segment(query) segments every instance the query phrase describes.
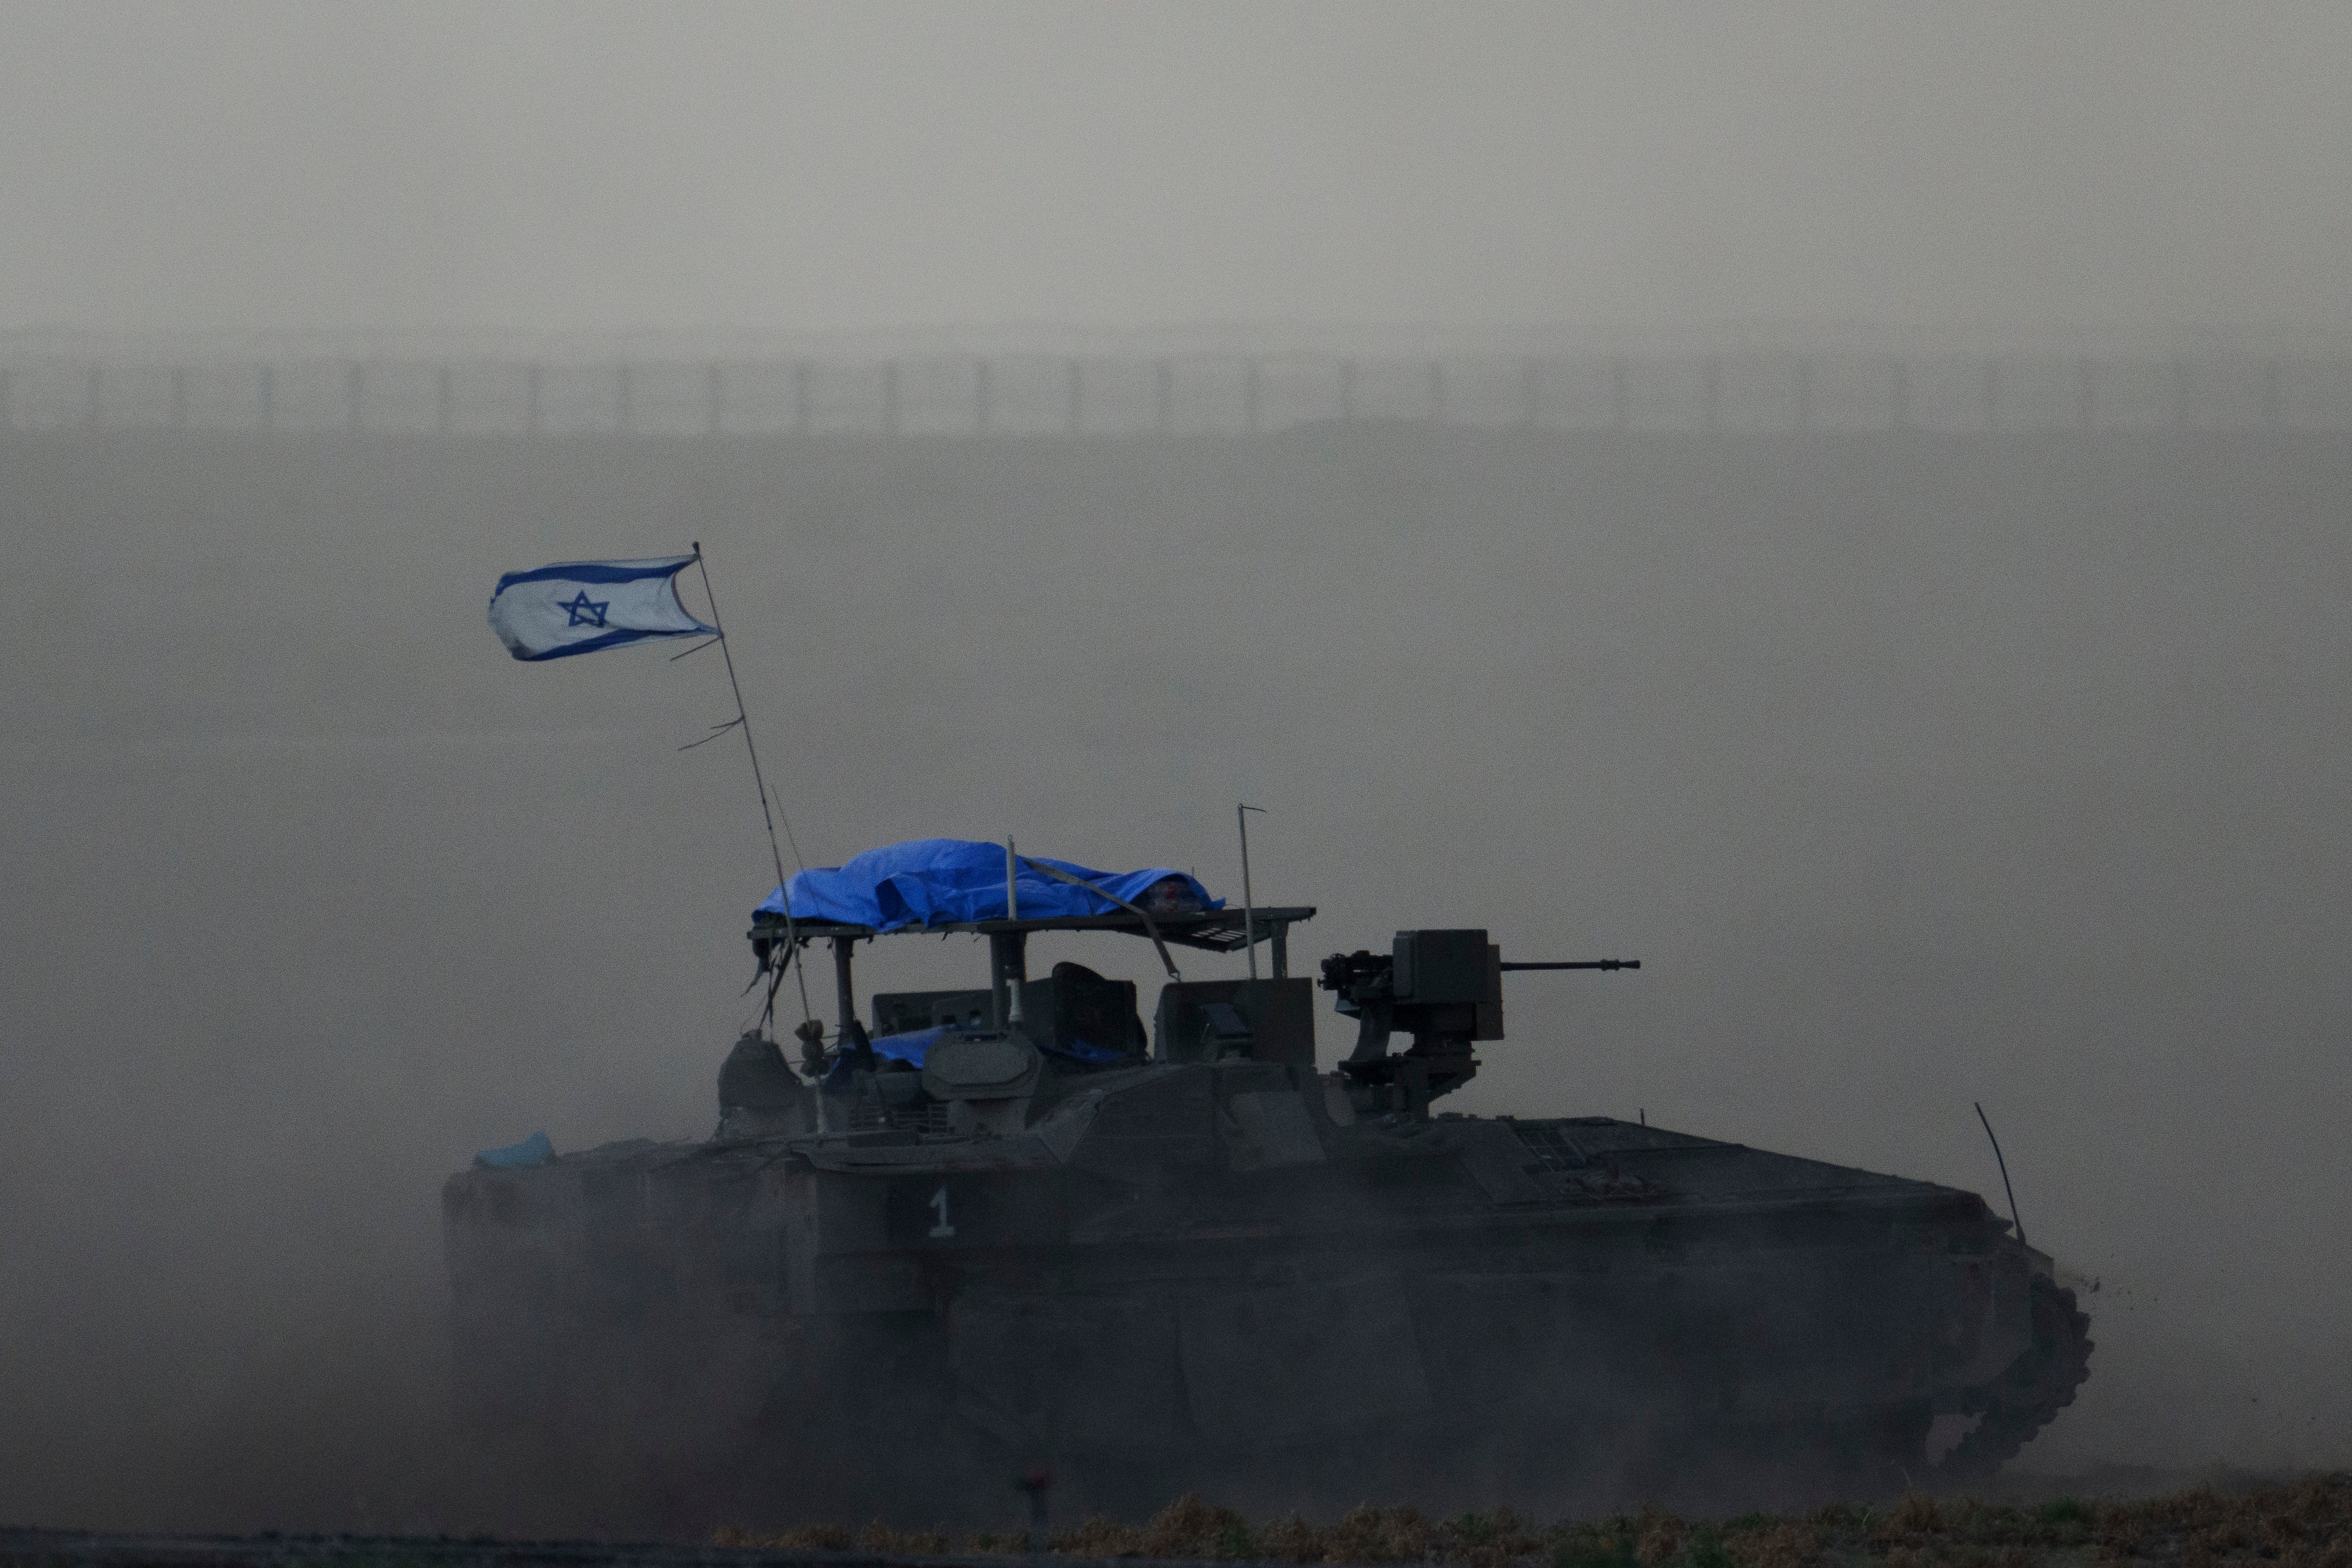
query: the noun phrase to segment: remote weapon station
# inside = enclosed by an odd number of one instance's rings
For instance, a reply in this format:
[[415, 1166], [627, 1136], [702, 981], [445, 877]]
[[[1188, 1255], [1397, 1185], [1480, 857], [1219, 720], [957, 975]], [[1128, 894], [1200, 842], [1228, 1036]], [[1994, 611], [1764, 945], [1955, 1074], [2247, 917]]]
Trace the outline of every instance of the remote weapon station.
[[[798, 1071], [766, 1033], [746, 1034], [720, 1069], [717, 1133], [701, 1144], [633, 1142], [554, 1157], [542, 1141], [485, 1155], [445, 1188], [459, 1385], [475, 1429], [610, 1496], [743, 1495], [829, 1511], [969, 1511], [1019, 1469], [1048, 1466], [1080, 1505], [1134, 1511], [1196, 1488], [1232, 1500], [1337, 1511], [1362, 1500], [1794, 1496], [1984, 1479], [2066, 1405], [2087, 1373], [2087, 1321], [2045, 1257], [1973, 1194], [1602, 1117], [1461, 1116], [1436, 1108], [1479, 1071], [1476, 1051], [1535, 1009], [1534, 1050], [1558, 1050], [1559, 981], [1512, 979], [1524, 970], [1637, 968], [1636, 964], [1518, 962], [1476, 929], [1410, 930], [1294, 976], [1288, 948], [1310, 907], [1223, 907], [1177, 873], [1108, 875], [986, 845], [927, 840], [796, 877], [756, 915], [749, 936], [765, 976], [829, 950], [837, 1017], [801, 1026]], [[855, 996], [855, 949], [898, 930], [985, 937], [984, 987]], [[1033, 976], [1031, 938], [1140, 941], [1165, 974], [1145, 1024], [1137, 986], [1066, 960]], [[1318, 987], [1357, 1025], [1351, 1051], [1319, 1063], [1313, 1024]], [[1183, 979], [1176, 953], [1247, 954], [1251, 978]]]

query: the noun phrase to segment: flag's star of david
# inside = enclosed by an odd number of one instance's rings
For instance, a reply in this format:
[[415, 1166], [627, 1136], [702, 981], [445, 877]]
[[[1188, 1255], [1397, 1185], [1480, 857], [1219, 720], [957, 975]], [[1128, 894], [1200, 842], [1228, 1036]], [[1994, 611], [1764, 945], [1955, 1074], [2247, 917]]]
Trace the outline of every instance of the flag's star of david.
[[572, 601], [558, 601], [556, 607], [569, 612], [568, 628], [587, 625], [599, 628], [606, 627], [605, 618], [610, 601], [590, 601], [583, 587]]

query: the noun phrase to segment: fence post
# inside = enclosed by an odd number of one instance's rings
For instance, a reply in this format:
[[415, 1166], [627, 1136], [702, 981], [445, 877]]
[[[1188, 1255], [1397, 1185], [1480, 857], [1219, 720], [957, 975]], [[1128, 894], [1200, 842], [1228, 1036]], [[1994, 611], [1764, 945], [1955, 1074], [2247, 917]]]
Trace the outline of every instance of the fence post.
[[526, 368], [526, 431], [534, 435], [541, 432], [543, 421], [542, 396], [542, 366], [533, 361]]
[[1067, 423], [1069, 434], [1076, 435], [1081, 432], [1083, 414], [1083, 361], [1073, 357], [1066, 364], [1067, 391]]
[[719, 362], [713, 361], [707, 366], [706, 382], [708, 413], [708, 434], [715, 436], [722, 433], [724, 425], [724, 384], [722, 368]]
[[260, 426], [265, 432], [274, 428], [275, 404], [275, 365], [265, 363], [258, 368], [258, 396]]
[[991, 432], [992, 425], [992, 368], [991, 361], [986, 356], [974, 356], [973, 369], [974, 430], [976, 434], [985, 435]]
[[1630, 365], [1626, 359], [1621, 356], [1611, 361], [1611, 374], [1613, 429], [1622, 432], [1631, 428], [1630, 382]]
[[1173, 373], [1171, 361], [1164, 358], [1157, 361], [1155, 368], [1155, 420], [1157, 431], [1164, 434], [1171, 430], [1173, 420]]
[[1813, 361], [1810, 356], [1800, 355], [1794, 365], [1795, 387], [1794, 428], [1801, 433], [1811, 429], [1812, 418], [1812, 396]]
[[1257, 432], [1259, 424], [1259, 361], [1254, 356], [1245, 361], [1244, 390], [1244, 420], [1245, 431], [1254, 434]]
[[455, 398], [453, 368], [446, 362], [438, 367], [436, 376], [436, 423], [438, 433], [446, 436], [454, 431]]
[[804, 360], [794, 362], [793, 369], [793, 427], [796, 434], [807, 436], [813, 430], [813, 371], [810, 363]]
[[99, 429], [102, 420], [102, 371], [100, 364], [92, 363], [88, 369], [86, 374], [84, 423], [87, 428]]
[[187, 373], [184, 365], [173, 365], [171, 373], [171, 426], [177, 431], [186, 428], [188, 413]]
[[882, 434], [896, 437], [899, 431], [899, 366], [896, 361], [886, 362], [883, 368], [882, 396]]
[[362, 361], [354, 361], [347, 367], [346, 377], [347, 423], [349, 431], [355, 433], [362, 428], [363, 413], [363, 366]]

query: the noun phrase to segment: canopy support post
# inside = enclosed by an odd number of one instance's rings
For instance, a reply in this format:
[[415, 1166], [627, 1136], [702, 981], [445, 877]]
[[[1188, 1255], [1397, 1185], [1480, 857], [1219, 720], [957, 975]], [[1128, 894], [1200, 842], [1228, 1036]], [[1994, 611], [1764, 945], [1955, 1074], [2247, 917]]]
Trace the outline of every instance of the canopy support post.
[[831, 939], [836, 988], [837, 1028], [840, 1036], [845, 1039], [856, 1018], [853, 965], [854, 937], [835, 936]]
[[1015, 1021], [1013, 1010], [1013, 988], [1025, 980], [1025, 931], [990, 933], [993, 1028], [1003, 1031]]

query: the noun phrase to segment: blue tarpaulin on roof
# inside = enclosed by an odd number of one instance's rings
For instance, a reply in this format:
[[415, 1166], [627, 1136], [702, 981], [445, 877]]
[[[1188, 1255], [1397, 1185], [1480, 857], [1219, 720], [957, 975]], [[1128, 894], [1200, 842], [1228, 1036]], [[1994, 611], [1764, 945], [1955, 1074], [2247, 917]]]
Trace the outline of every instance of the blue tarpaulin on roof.
[[[957, 1031], [939, 1026], [917, 1030], [873, 1037], [870, 1043], [877, 1057], [902, 1061], [920, 1070], [925, 1064], [929, 1050], [944, 1038]], [[1126, 1054], [1075, 1038], [1058, 1041], [1048, 1037], [1034, 1040], [1046, 1054], [1066, 1057], [1087, 1063], [1105, 1064], [1128, 1061]]]
[[929, 1051], [947, 1031], [938, 1026], [919, 1030], [872, 1037], [871, 1045], [877, 1057], [903, 1061], [919, 1069], [923, 1066]]
[[[884, 931], [1006, 917], [1005, 850], [1003, 844], [946, 839], [906, 841], [866, 852], [838, 867], [800, 871], [788, 883], [794, 917], [866, 925]], [[1091, 884], [1084, 888], [1052, 879], [1024, 864], [1015, 881], [1022, 918], [1105, 915], [1119, 911], [1118, 899], [1145, 904], [1143, 894], [1165, 879], [1177, 878], [1202, 909], [1223, 908], [1194, 878], [1165, 868], [1111, 873], [1043, 857], [1023, 857], [1055, 866]], [[784, 908], [782, 888], [758, 905], [758, 913], [781, 915]]]

